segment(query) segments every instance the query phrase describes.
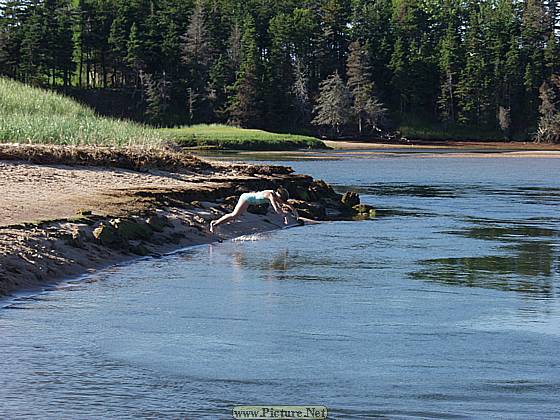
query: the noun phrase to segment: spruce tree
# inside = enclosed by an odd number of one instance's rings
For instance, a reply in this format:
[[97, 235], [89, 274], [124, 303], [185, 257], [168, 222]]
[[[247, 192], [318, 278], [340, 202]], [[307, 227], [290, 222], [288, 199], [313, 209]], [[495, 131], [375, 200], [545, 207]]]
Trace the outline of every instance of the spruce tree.
[[453, 1], [446, 1], [443, 9], [439, 16], [445, 20], [445, 27], [443, 35], [438, 46], [438, 59], [440, 78], [440, 87], [437, 102], [440, 120], [446, 123], [455, 123], [457, 119], [457, 108], [456, 91], [458, 78], [462, 64], [461, 39], [460, 28], [462, 23], [460, 19], [461, 9], [455, 5]]
[[294, 51], [293, 44], [291, 40], [291, 30], [293, 26], [291, 16], [281, 13], [274, 17], [269, 23], [268, 34], [271, 40], [271, 46], [269, 56], [266, 62], [265, 75], [265, 95], [264, 100], [266, 104], [266, 114], [265, 118], [266, 124], [279, 129], [286, 125], [286, 117], [292, 113], [293, 100], [291, 90], [294, 84], [294, 76], [293, 61]]
[[392, 72], [390, 68], [390, 62], [393, 51], [394, 39], [394, 28], [392, 24], [392, 19], [393, 7], [392, 0], [377, 0], [373, 2], [369, 0], [354, 0], [352, 3], [352, 37], [360, 42], [364, 47], [367, 50], [372, 70], [372, 79], [380, 93], [387, 93], [392, 77]]
[[75, 23], [73, 12], [70, 1], [64, 0], [59, 5], [56, 11], [56, 29], [55, 44], [51, 47], [54, 51], [56, 66], [63, 80], [63, 86], [68, 86], [71, 81], [71, 75], [74, 71], [75, 67], [74, 54], [74, 35], [73, 30]]
[[138, 30], [137, 24], [134, 22], [131, 27], [127, 43], [127, 54], [126, 59], [128, 66], [132, 68], [139, 73], [145, 66], [142, 60], [142, 52], [140, 43], [139, 39]]
[[539, 91], [540, 102], [539, 110], [540, 116], [537, 133], [535, 141], [541, 143], [560, 143], [560, 75], [553, 75], [540, 86]]
[[169, 105], [169, 82], [165, 78], [165, 72], [161, 79], [157, 80], [150, 74], [140, 71], [140, 77], [145, 93], [146, 110], [145, 114], [150, 123], [159, 125], [165, 122], [165, 114]]
[[353, 115], [352, 110], [352, 97], [350, 92], [338, 73], [339, 72], [335, 72], [322, 82], [320, 86], [319, 96], [313, 110], [315, 117], [312, 122], [315, 126], [326, 126], [331, 128], [335, 136], [339, 136], [344, 126], [348, 124]]
[[9, 74], [10, 69], [9, 60], [9, 54], [7, 46], [8, 46], [9, 34], [8, 30], [4, 26], [0, 26], [0, 75], [5, 75]]
[[461, 72], [458, 83], [457, 90], [457, 96], [460, 109], [458, 119], [460, 123], [477, 127], [487, 127], [495, 121], [495, 112], [492, 106], [491, 83], [489, 78], [490, 70], [487, 54], [489, 52], [485, 49], [484, 36], [482, 25], [483, 15], [481, 10], [481, 6], [475, 2], [471, 8], [469, 17], [465, 43], [465, 52], [466, 58], [464, 67]]
[[[422, 125], [433, 123], [435, 116], [447, 123], [459, 122], [471, 129], [489, 128], [502, 130], [509, 136], [535, 132], [539, 118], [539, 87], [554, 74], [560, 73], [559, 22], [559, 0], [461, 0], [422, 1], [414, 0], [333, 0], [240, 2], [220, 0], [5, 0], [0, 2], [0, 73], [42, 86], [78, 83], [82, 88], [107, 87], [122, 89], [123, 95], [141, 86], [138, 75], [141, 70], [159, 84], [165, 71], [169, 97], [167, 113], [179, 123], [191, 121], [237, 121], [244, 125], [281, 129], [300, 129], [311, 121], [309, 100], [318, 96], [321, 82], [336, 71], [343, 80], [348, 80], [357, 116], [356, 131], [367, 132], [371, 123], [367, 113], [376, 113], [380, 105], [367, 90], [362, 83], [355, 83], [346, 58], [354, 55], [355, 46], [349, 47], [349, 39], [358, 41], [363, 53], [359, 60], [377, 95], [387, 99], [390, 108], [405, 117], [412, 116]], [[246, 24], [252, 19], [252, 31]]]
[[389, 66], [392, 73], [391, 82], [391, 86], [399, 106], [399, 110], [402, 115], [408, 109], [409, 97], [408, 93], [410, 89], [410, 85], [411, 81], [409, 75], [410, 66], [408, 62], [408, 58], [402, 37], [397, 37], [394, 47]]
[[209, 65], [211, 62], [211, 56], [208, 38], [208, 33], [205, 20], [205, 11], [201, 0], [196, 3], [192, 16], [191, 15], [186, 33], [181, 38], [182, 61], [187, 65], [189, 73], [188, 83], [187, 98], [189, 120], [191, 124], [201, 119], [199, 114], [204, 114], [202, 111], [206, 103]]
[[228, 60], [230, 68], [235, 76], [236, 77], [240, 69], [242, 57], [242, 39], [243, 35], [241, 25], [236, 21], [233, 26], [228, 40], [227, 53]]
[[525, 112], [528, 119], [527, 124], [532, 125], [536, 124], [538, 104], [539, 88], [542, 84], [544, 80], [545, 68], [544, 51], [547, 38], [548, 25], [545, 12], [544, 4], [542, 0], [527, 0], [524, 4], [521, 35], [523, 47], [521, 53], [525, 64], [524, 69], [524, 83], [526, 99], [525, 104]]
[[208, 32], [206, 27], [205, 18], [205, 13], [202, 1], [198, 1], [196, 4], [195, 9], [189, 21], [189, 24], [186, 33], [181, 37], [182, 43], [181, 47], [183, 55], [183, 60], [186, 64], [194, 67], [205, 66], [208, 64], [210, 58], [209, 53]]
[[22, 28], [24, 20], [25, 9], [20, 0], [6, 0], [0, 6], [0, 28], [2, 39], [2, 43], [0, 53], [2, 55], [0, 65], [0, 70], [4, 74], [15, 78], [19, 77], [21, 70], [21, 45], [23, 33]]
[[43, 42], [45, 29], [43, 25], [43, 12], [41, 6], [36, 5], [31, 8], [31, 13], [29, 17], [25, 22], [22, 29], [21, 54], [21, 64], [20, 69], [23, 81], [30, 84], [38, 85], [42, 83], [42, 77], [46, 72], [48, 75], [48, 70], [46, 67], [46, 55]]
[[320, 11], [323, 31], [322, 36], [324, 50], [320, 53], [322, 53], [323, 74], [330, 74], [334, 71], [338, 71], [341, 75], [345, 73], [346, 54], [348, 42], [348, 23], [351, 10], [349, 0], [327, 0], [322, 3]]
[[369, 63], [369, 57], [367, 52], [357, 40], [350, 44], [349, 53], [347, 64], [348, 87], [353, 97], [353, 109], [358, 121], [358, 130], [360, 135], [362, 134], [364, 120], [373, 128], [376, 128], [384, 113], [384, 109], [375, 96], [374, 84], [371, 80], [371, 69]]
[[309, 84], [308, 71], [305, 67], [301, 59], [297, 58], [294, 67], [294, 81], [291, 92], [294, 99], [295, 117], [295, 123], [297, 127], [304, 127], [308, 125], [310, 119], [311, 111], [309, 92]]
[[256, 31], [254, 19], [249, 15], [245, 20], [243, 30], [243, 35], [241, 41], [241, 52], [242, 54], [240, 66], [236, 81], [232, 88], [233, 93], [228, 110], [230, 122], [243, 127], [256, 127], [260, 126], [262, 117], [262, 97], [259, 62], [258, 61], [258, 50], [255, 37]]

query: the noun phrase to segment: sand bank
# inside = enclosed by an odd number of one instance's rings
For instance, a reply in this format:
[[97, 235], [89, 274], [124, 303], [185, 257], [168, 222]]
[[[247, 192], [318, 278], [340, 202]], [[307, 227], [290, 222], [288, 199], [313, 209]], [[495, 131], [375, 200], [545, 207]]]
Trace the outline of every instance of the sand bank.
[[284, 226], [281, 218], [267, 209], [255, 208], [240, 221], [220, 227], [215, 235], [208, 231], [208, 222], [231, 210], [242, 192], [285, 186], [296, 200], [293, 202], [305, 216], [314, 219], [343, 207], [340, 197], [325, 184], [308, 176], [295, 174], [288, 168], [280, 166], [255, 166], [206, 161], [194, 158], [192, 163], [166, 171], [147, 163], [133, 170], [121, 168], [118, 163], [109, 167], [76, 164], [60, 165], [62, 158], [53, 160], [42, 157], [29, 162], [18, 160], [0, 160], [0, 189], [2, 196], [0, 207], [0, 296], [27, 289], [35, 290], [47, 284], [141, 256], [160, 254], [187, 246], [214, 242], [242, 235], [276, 229]]
[[473, 153], [483, 151], [493, 155], [498, 155], [509, 157], [517, 157], [516, 153], [524, 153], [526, 157], [536, 155], [536, 157], [547, 156], [557, 157], [560, 153], [560, 144], [540, 144], [529, 142], [476, 142], [454, 141], [413, 141], [398, 143], [384, 143], [349, 141], [329, 141], [327, 140], [323, 142], [329, 147], [336, 150], [390, 150], [395, 149], [415, 151], [416, 150], [423, 150], [428, 152], [435, 149], [453, 151], [459, 151], [463, 154], [467, 154], [476, 156], [480, 156], [480, 153]]

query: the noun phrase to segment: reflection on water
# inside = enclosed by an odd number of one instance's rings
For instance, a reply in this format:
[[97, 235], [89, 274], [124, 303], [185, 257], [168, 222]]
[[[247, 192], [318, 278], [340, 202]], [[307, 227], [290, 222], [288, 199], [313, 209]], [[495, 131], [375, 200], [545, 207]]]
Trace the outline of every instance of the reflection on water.
[[419, 261], [421, 269], [410, 274], [413, 279], [433, 281], [448, 284], [489, 288], [552, 297], [556, 295], [555, 282], [558, 271], [558, 254], [553, 239], [560, 237], [560, 232], [554, 229], [536, 225], [502, 223], [488, 220], [486, 225], [479, 221], [476, 225], [466, 226], [460, 230], [445, 232], [452, 235], [458, 235], [479, 240], [490, 241], [496, 244], [496, 251], [501, 252], [497, 255], [471, 256], [447, 258], [436, 258]]
[[[377, 184], [365, 186], [361, 186], [357, 189], [359, 193], [377, 196], [404, 196], [427, 197], [456, 197], [463, 192], [458, 188], [447, 188], [439, 186], [431, 185], [399, 184], [394, 184]], [[355, 189], [350, 186], [348, 189]]]
[[559, 418], [560, 367], [557, 355], [560, 342], [560, 260], [558, 202], [557, 160], [498, 160], [382, 158], [339, 161], [291, 162], [295, 169], [337, 184], [338, 189], [360, 189], [363, 201], [376, 207], [381, 217], [369, 221], [324, 223], [198, 247], [157, 259], [147, 259], [94, 274], [86, 279], [39, 295], [15, 300], [0, 316], [0, 418], [170, 418], [229, 419], [232, 405], [261, 404], [320, 404], [329, 407], [332, 419], [409, 418]]
[[479, 225], [469, 226], [457, 232], [450, 232], [468, 237], [493, 241], [508, 241], [517, 242], [535, 239], [560, 237], [560, 232], [556, 230], [540, 226], [520, 224], [514, 225], [500, 225], [492, 223], [488, 223], [488, 225]]
[[550, 205], [556, 205], [560, 203], [560, 190], [553, 188], [531, 187], [515, 187], [501, 188], [484, 184], [475, 184], [471, 183], [463, 184], [456, 184], [447, 182], [445, 185], [430, 185], [399, 183], [380, 183], [368, 185], [339, 185], [339, 189], [343, 191], [349, 190], [353, 190], [363, 194], [374, 196], [395, 196], [429, 198], [441, 198], [472, 197], [483, 194], [489, 196], [495, 196], [508, 197], [513, 200], [527, 204]]
[[[424, 270], [416, 271], [410, 274], [412, 278], [416, 279], [433, 281], [448, 284], [472, 287], [480, 287], [540, 295], [550, 297], [554, 297], [556, 293], [552, 276], [553, 260], [538, 258], [537, 263], [533, 262], [525, 256], [524, 260], [516, 261], [516, 257], [489, 256], [479, 257], [445, 258], [420, 261], [422, 265], [426, 267]], [[549, 277], [549, 279], [534, 277], [533, 276]]]

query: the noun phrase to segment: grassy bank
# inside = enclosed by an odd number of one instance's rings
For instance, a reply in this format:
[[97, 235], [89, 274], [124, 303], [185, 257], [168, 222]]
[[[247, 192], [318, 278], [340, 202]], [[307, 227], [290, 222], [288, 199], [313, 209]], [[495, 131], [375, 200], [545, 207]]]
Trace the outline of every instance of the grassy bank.
[[222, 149], [265, 150], [285, 150], [307, 148], [326, 148], [321, 141], [309, 136], [272, 133], [260, 130], [244, 129], [222, 125], [199, 125], [170, 129], [158, 129], [132, 122], [99, 116], [91, 109], [70, 98], [54, 92], [28, 86], [6, 78], [0, 78], [0, 143], [8, 143], [78, 145], [135, 146], [159, 146], [165, 143], [174, 143], [184, 147], [214, 147]]
[[[487, 141], [496, 142], [507, 141], [503, 132], [497, 130], [480, 128], [466, 127], [458, 125], [449, 125], [445, 126], [440, 123], [429, 123], [413, 120], [405, 120], [400, 123], [398, 130], [402, 136], [408, 139], [435, 141], [479, 141], [483, 142]], [[521, 138], [516, 138], [517, 141], [527, 141], [527, 139]]]
[[162, 136], [171, 140], [184, 147], [213, 147], [221, 149], [250, 150], [280, 150], [310, 148], [326, 148], [325, 144], [319, 140], [313, 137], [301, 135], [273, 133], [261, 130], [253, 129], [244, 129], [225, 125], [215, 124], [201, 124], [192, 126], [160, 130]]
[[139, 124], [97, 116], [94, 111], [63, 95], [28, 86], [5, 78], [0, 78], [0, 142], [35, 143], [78, 145], [111, 145], [115, 146], [144, 145], [158, 145], [164, 140], [157, 130]]

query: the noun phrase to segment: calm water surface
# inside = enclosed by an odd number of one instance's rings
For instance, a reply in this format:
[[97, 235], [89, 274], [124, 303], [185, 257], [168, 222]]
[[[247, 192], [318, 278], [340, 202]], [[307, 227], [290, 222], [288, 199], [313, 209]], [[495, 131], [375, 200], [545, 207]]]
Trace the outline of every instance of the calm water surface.
[[150, 418], [229, 419], [234, 404], [323, 404], [330, 408], [332, 418], [558, 418], [560, 385], [560, 247], [560, 159], [491, 159], [402, 157], [288, 162], [297, 170], [327, 180], [341, 189], [358, 189], [364, 201], [381, 209], [377, 220], [361, 222], [337, 222], [285, 230], [215, 245], [199, 247], [158, 259], [149, 259], [107, 270], [61, 288], [11, 302], [0, 313], [0, 418]]

